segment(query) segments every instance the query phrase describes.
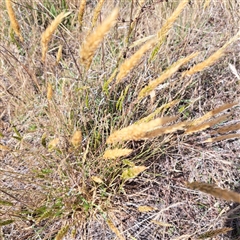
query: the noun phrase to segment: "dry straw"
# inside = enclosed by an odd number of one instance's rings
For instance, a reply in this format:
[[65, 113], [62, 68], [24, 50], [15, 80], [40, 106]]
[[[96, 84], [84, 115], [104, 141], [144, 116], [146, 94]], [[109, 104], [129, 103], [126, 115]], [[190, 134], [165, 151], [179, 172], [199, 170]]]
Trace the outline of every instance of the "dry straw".
[[80, 55], [80, 62], [87, 68], [85, 69], [89, 69], [91, 63], [95, 52], [100, 44], [103, 40], [104, 37], [108, 32], [114, 25], [119, 12], [117, 8], [115, 8], [109, 16], [104, 20], [102, 24], [98, 26], [94, 32], [87, 36], [87, 37], [84, 43], [81, 48]]
[[12, 1], [11, 0], [7, 0], [5, 1], [7, 10], [9, 17], [12, 29], [13, 29], [15, 33], [19, 38], [22, 43], [23, 39], [23, 38], [21, 34], [20, 27], [15, 15], [12, 5]]
[[124, 148], [125, 149], [114, 148], [116, 149], [106, 150], [104, 153], [103, 158], [106, 159], [115, 159], [123, 156], [127, 156], [132, 153], [133, 150], [132, 149], [128, 149]]
[[137, 140], [144, 139], [147, 131], [163, 125], [169, 122], [173, 121], [177, 119], [177, 117], [164, 117], [162, 118], [158, 118], [147, 123], [135, 124], [114, 132], [109, 136], [106, 142], [109, 144], [113, 144], [119, 142], [131, 140]]
[[224, 140], [231, 139], [240, 138], [240, 134], [227, 134], [227, 135], [215, 137], [213, 138], [209, 138], [204, 141], [204, 143], [209, 143], [216, 142]]
[[212, 65], [220, 58], [224, 55], [225, 51], [229, 45], [240, 38], [240, 30], [238, 33], [220, 48], [208, 58], [202, 62], [197, 64], [190, 69], [190, 70], [183, 72], [182, 76], [190, 76], [198, 72], [202, 71], [206, 68]]
[[185, 134], [190, 134], [204, 130], [213, 126], [227, 119], [231, 114], [230, 112], [229, 114], [227, 114], [220, 116], [215, 119], [212, 120], [205, 123], [200, 124], [196, 126], [192, 126], [188, 128], [185, 132]]
[[119, 72], [117, 76], [116, 81], [117, 84], [120, 83], [123, 78], [138, 64], [142, 56], [151, 48], [155, 45], [156, 41], [156, 39], [152, 39], [154, 40], [150, 40], [146, 43], [135, 53], [128, 59], [125, 60], [121, 65], [119, 69]]
[[235, 202], [240, 203], [240, 194], [237, 193], [226, 189], [223, 189], [219, 188], [212, 184], [202, 183], [204, 182], [196, 182], [198, 181], [190, 183], [188, 182], [187, 181], [186, 186], [189, 188], [194, 190], [198, 190], [202, 192], [204, 192], [213, 196], [224, 200], [231, 201]]
[[138, 98], [139, 100], [145, 97], [150, 94], [150, 92], [156, 88], [156, 87], [162, 83], [167, 79], [173, 75], [180, 67], [188, 62], [199, 54], [198, 52], [196, 53], [194, 53], [184, 58], [179, 60], [173, 64], [164, 72], [163, 73], [160, 77], [156, 79], [151, 81], [148, 85], [149, 86], [144, 87], [140, 92], [138, 96]]
[[83, 22], [83, 18], [85, 10], [86, 4], [86, 0], [81, 0], [80, 7], [79, 8], [78, 19], [80, 30], [82, 29]]
[[58, 26], [62, 21], [64, 18], [70, 14], [70, 12], [64, 13], [63, 12], [59, 14], [52, 22], [42, 34], [41, 38], [42, 54], [42, 61], [45, 62], [46, 56], [46, 54], [48, 50], [48, 45], [52, 37], [52, 36], [56, 30]]

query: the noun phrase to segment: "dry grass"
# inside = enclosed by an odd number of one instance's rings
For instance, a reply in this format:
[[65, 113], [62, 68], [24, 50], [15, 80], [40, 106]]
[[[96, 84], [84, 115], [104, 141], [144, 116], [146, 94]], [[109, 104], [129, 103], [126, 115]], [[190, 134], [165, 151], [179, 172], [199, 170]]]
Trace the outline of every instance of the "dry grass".
[[119, 1], [117, 9], [113, 1], [23, 1], [19, 2], [5, 1], [0, 4], [1, 13], [0, 22], [0, 160], [0, 238], [5, 239], [145, 239], [209, 239], [239, 239], [239, 208], [233, 202], [239, 203], [239, 102], [240, 98], [239, 83], [239, 5], [237, 1]]

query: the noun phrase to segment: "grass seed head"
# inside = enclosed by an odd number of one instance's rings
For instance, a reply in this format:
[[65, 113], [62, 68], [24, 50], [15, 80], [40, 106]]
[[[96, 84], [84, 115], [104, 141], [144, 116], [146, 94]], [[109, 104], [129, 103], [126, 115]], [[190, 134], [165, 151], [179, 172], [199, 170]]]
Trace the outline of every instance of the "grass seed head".
[[113, 159], [118, 158], [124, 156], [130, 155], [131, 154], [133, 150], [132, 149], [128, 149], [124, 148], [124, 149], [115, 148], [115, 149], [106, 150], [104, 153], [103, 158], [106, 159]]
[[48, 82], [47, 89], [47, 99], [50, 100], [52, 99], [53, 95], [53, 89], [51, 84], [49, 83]]
[[115, 8], [112, 12], [102, 23], [102, 24], [97, 27], [96, 30], [89, 35], [88, 36], [85, 41], [81, 48], [80, 53], [80, 62], [84, 65], [86, 69], [89, 69], [90, 66], [95, 52], [100, 44], [103, 40], [104, 37], [114, 25], [116, 21], [118, 14], [119, 11], [118, 8]]
[[240, 35], [240, 30], [238, 33], [220, 48], [215, 52], [208, 58], [202, 62], [197, 64], [190, 69], [182, 73], [182, 75], [183, 77], [188, 76], [190, 76], [198, 72], [202, 71], [206, 68], [211, 66], [212, 65], [217, 61], [224, 55], [227, 48], [227, 47], [235, 41], [239, 39]]
[[23, 39], [23, 38], [21, 34], [20, 27], [15, 15], [12, 5], [12, 1], [11, 0], [7, 0], [5, 1], [7, 10], [9, 17], [12, 29], [13, 29], [15, 33], [19, 38], [22, 43]]
[[84, 14], [86, 5], [86, 0], [81, 0], [80, 7], [79, 6], [78, 20], [80, 28], [80, 31], [82, 29], [83, 19]]
[[105, 0], [99, 0], [95, 9], [94, 10], [92, 21], [92, 29], [95, 27], [96, 23], [101, 11], [103, 4]]
[[114, 132], [108, 137], [107, 142], [109, 144], [114, 144], [114, 143], [126, 141], [131, 140], [138, 140], [145, 139], [146, 137], [146, 132], [147, 132], [165, 124], [169, 122], [173, 121], [177, 119], [178, 118], [174, 116], [172, 117], [166, 117], [158, 118], [149, 122], [146, 123], [134, 124], [120, 130]]
[[146, 43], [135, 53], [128, 59], [124, 61], [120, 67], [119, 72], [116, 78], [116, 82], [117, 84], [120, 83], [123, 78], [138, 64], [141, 58], [149, 49], [153, 47], [156, 42], [156, 39], [152, 39], [154, 40], [150, 40]]
[[82, 140], [82, 132], [79, 130], [77, 130], [73, 135], [71, 139], [71, 141], [72, 145], [76, 148], [80, 146], [81, 146]]
[[196, 53], [194, 53], [184, 58], [179, 60], [170, 66], [161, 76], [156, 79], [151, 81], [148, 85], [149, 86], [144, 87], [140, 92], [138, 96], [138, 98], [139, 100], [146, 96], [150, 94], [150, 92], [156, 88], [156, 87], [162, 83], [168, 78], [174, 74], [180, 67], [188, 62], [199, 54], [198, 52]]
[[42, 34], [41, 38], [42, 54], [42, 61], [45, 62], [47, 50], [48, 50], [48, 45], [52, 37], [52, 36], [56, 30], [58, 26], [62, 21], [64, 18], [70, 14], [70, 12], [65, 13], [63, 12], [62, 12], [55, 18], [47, 28]]
[[220, 136], [206, 139], [204, 142], [205, 143], [210, 143], [217, 142], [225, 140], [230, 139], [240, 138], [240, 134], [228, 134], [226, 135]]
[[223, 189], [219, 188], [212, 184], [202, 183], [204, 182], [196, 182], [198, 181], [190, 183], [188, 182], [187, 181], [186, 186], [189, 188], [194, 190], [198, 190], [211, 195], [218, 198], [229, 201], [240, 203], [240, 194], [236, 192], [231, 191], [226, 189]]

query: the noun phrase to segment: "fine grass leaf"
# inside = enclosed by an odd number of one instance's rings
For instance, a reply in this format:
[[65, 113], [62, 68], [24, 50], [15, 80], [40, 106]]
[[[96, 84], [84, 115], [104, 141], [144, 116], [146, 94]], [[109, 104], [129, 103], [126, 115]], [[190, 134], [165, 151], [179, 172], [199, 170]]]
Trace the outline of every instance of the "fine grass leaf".
[[194, 190], [198, 190], [202, 192], [204, 192], [213, 196], [224, 200], [236, 202], [240, 203], [240, 194], [236, 192], [231, 191], [226, 189], [223, 189], [219, 188], [212, 184], [202, 183], [204, 182], [196, 182], [198, 181], [190, 183], [188, 182], [186, 183], [186, 187], [187, 187]]
[[138, 211], [144, 213], [145, 212], [149, 212], [154, 211], [157, 209], [150, 206], [139, 206], [138, 209]]
[[113, 232], [115, 233], [117, 237], [121, 240], [125, 240], [125, 239], [122, 235], [118, 229], [110, 219], [108, 219], [107, 222], [107, 224], [112, 231]]
[[212, 238], [217, 236], [221, 234], [225, 234], [226, 233], [233, 230], [232, 228], [224, 227], [226, 228], [222, 228], [208, 231], [200, 235], [199, 235], [197, 239], [205, 239], [209, 238], [213, 239]]
[[125, 180], [126, 180], [137, 177], [139, 174], [147, 169], [147, 167], [143, 166], [135, 166], [124, 170], [121, 176], [122, 179]]
[[128, 159], [125, 159], [121, 162], [124, 162], [122, 163], [128, 166], [133, 167], [135, 166], [134, 162], [129, 161]]
[[151, 220], [151, 222], [157, 225], [165, 227], [171, 227], [174, 225], [167, 223], [163, 222], [154, 220]]

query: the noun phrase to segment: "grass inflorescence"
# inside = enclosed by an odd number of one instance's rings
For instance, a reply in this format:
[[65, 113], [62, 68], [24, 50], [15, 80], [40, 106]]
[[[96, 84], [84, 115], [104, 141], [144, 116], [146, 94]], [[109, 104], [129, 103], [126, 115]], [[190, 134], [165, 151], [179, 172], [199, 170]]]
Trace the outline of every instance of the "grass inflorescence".
[[[0, 53], [1, 57], [0, 96], [0, 154], [0, 204], [1, 208], [0, 227], [0, 236], [6, 239], [90, 239], [182, 239], [186, 236], [201, 239], [229, 234], [230, 238], [237, 236], [234, 226], [229, 226], [221, 217], [232, 207], [228, 202], [240, 202], [237, 182], [239, 163], [239, 99], [238, 64], [240, 60], [237, 52], [239, 37], [237, 14], [237, 3], [216, 3], [212, 1], [156, 1], [120, 1], [117, 7], [112, 1], [62, 1], [58, 3], [47, 1], [22, 1], [18, 3], [7, 0], [0, 5], [4, 18], [0, 18], [1, 32]], [[226, 27], [222, 15], [233, 24]]]

